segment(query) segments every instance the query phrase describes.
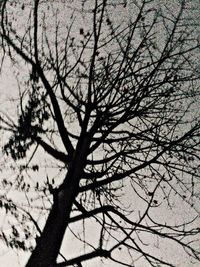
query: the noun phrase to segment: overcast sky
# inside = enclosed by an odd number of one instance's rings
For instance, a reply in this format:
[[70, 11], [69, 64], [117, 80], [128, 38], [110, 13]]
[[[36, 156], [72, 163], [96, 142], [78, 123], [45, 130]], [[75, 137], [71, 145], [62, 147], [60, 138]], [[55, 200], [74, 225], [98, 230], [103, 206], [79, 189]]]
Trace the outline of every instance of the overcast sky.
[[[11, 70], [9, 62], [5, 62], [4, 70], [5, 72], [1, 74], [0, 79], [0, 85], [1, 83], [0, 91], [1, 95], [0, 106], [0, 110], [4, 110], [5, 112], [9, 112], [10, 116], [14, 117], [16, 113], [15, 102], [11, 102], [18, 97], [18, 90], [16, 90], [17, 84], [16, 80], [14, 78], [13, 71]], [[25, 253], [20, 253], [14, 250], [9, 249], [2, 244], [0, 255], [0, 266], [13, 267], [20, 267], [24, 266], [28, 258], [29, 254]], [[181, 218], [189, 216], [187, 206], [183, 206], [182, 202], [176, 202], [176, 207], [173, 212], [168, 216], [178, 216], [175, 218]], [[187, 262], [185, 263], [187, 259], [182, 257], [181, 251], [178, 254], [175, 248], [169, 252], [169, 257], [173, 257], [180, 264], [176, 267], [189, 267]], [[189, 15], [194, 17], [194, 21], [195, 23], [199, 21], [199, 14], [198, 7], [200, 10], [200, 0], [194, 0], [192, 1], [188, 1], [188, 5], [193, 5], [197, 6], [198, 8], [193, 8], [193, 11], [190, 10]], [[100, 260], [96, 261], [97, 260], [89, 262], [84, 266], [90, 267], [95, 266], [99, 266], [99, 267], [103, 266], [110, 267], [114, 266], [113, 263], [107, 264], [109, 263], [103, 264]], [[62, 249], [63, 251], [67, 249], [67, 250], [71, 249], [72, 254], [74, 249], [73, 242], [73, 238], [74, 237], [70, 236], [70, 240]], [[3, 212], [0, 217], [0, 225], [5, 231], [5, 227], [9, 227], [5, 223], [4, 216]], [[159, 211], [159, 216], [165, 216], [165, 209]], [[159, 253], [166, 253], [164, 247]], [[169, 3], [173, 4], [174, 1], [166, 1]], [[195, 264], [194, 267], [199, 267], [199, 264]], [[0, 162], [3, 168], [4, 162]], [[146, 267], [146, 265], [142, 264], [141, 267]], [[164, 2], [163, 0], [159, 2], [162, 4]], [[194, 29], [199, 33], [198, 32], [197, 28]], [[1, 145], [3, 142], [1, 139]], [[156, 209], [155, 212], [158, 212]], [[122, 15], [125, 16], [125, 14]], [[1, 177], [1, 172], [0, 176]]]

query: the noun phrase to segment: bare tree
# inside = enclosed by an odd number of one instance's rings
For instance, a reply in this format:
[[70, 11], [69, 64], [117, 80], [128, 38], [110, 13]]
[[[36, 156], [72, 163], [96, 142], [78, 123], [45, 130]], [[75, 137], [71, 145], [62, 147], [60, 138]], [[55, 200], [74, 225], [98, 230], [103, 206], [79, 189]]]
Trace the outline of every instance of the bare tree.
[[[9, 177], [7, 170], [1, 185], [2, 194], [0, 205], [12, 219], [10, 232], [1, 231], [1, 237], [8, 247], [32, 251], [26, 267], [83, 266], [85, 262], [96, 257], [105, 258], [106, 263], [110, 261], [117, 266], [176, 266], [175, 259], [169, 255], [171, 249], [189, 256], [189, 261], [200, 261], [198, 242], [200, 238], [198, 208], [200, 128], [198, 104], [199, 98], [199, 73], [196, 59], [199, 55], [199, 42], [195, 33], [196, 27], [187, 16], [189, 8], [184, 0], [171, 4], [156, 0], [114, 1], [107, 0], [91, 1], [1, 0], [1, 71], [4, 72], [5, 62], [8, 58], [14, 70], [19, 98], [14, 103], [17, 108], [16, 117], [12, 118], [5, 111], [1, 113], [1, 133], [8, 133], [3, 148], [5, 162], [10, 166], [13, 175]], [[75, 243], [82, 252], [72, 259], [67, 249], [61, 250], [61, 245], [69, 242], [71, 233], [76, 238]], [[178, 206], [182, 206], [182, 216], [176, 216]], [[18, 198], [13, 194], [18, 191]]]

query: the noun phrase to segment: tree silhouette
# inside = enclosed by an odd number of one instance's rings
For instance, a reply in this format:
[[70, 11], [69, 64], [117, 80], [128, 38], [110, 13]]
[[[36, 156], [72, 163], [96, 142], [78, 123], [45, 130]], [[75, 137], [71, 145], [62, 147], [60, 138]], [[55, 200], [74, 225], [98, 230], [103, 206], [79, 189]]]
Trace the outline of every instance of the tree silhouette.
[[[195, 32], [196, 28], [187, 17], [188, 11], [185, 1], [180, 1], [171, 6], [163, 1], [96, 1], [69, 1], [23, 0], [13, 1], [3, 0], [1, 4], [1, 69], [3, 73], [6, 59], [10, 60], [18, 85], [19, 101], [14, 103], [17, 107], [16, 117], [12, 119], [6, 111], [1, 113], [1, 130], [6, 136], [3, 148], [5, 163], [9, 165], [12, 175], [7, 170], [1, 184], [2, 195], [0, 205], [10, 219], [10, 231], [1, 231], [1, 237], [8, 247], [32, 251], [26, 267], [83, 266], [89, 260], [98, 257], [105, 259], [105, 264], [110, 261], [117, 266], [176, 266], [175, 258], [169, 256], [172, 249], [189, 256], [189, 260], [200, 261], [199, 253], [198, 182], [199, 176], [200, 127], [198, 106], [199, 96], [198, 82], [199, 76], [197, 62], [199, 42]], [[69, 243], [71, 234], [79, 251], [74, 258], [70, 258], [69, 248], [62, 251], [61, 244]], [[176, 216], [178, 206], [182, 206], [182, 216]]]

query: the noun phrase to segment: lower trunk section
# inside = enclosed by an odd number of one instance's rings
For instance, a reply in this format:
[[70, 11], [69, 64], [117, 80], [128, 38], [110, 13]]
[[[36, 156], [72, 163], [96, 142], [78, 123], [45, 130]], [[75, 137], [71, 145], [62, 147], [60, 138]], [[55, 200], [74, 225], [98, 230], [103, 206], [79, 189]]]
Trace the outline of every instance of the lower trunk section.
[[56, 260], [60, 250], [65, 231], [68, 225], [70, 215], [74, 201], [78, 192], [80, 178], [81, 178], [85, 164], [86, 164], [87, 153], [90, 143], [90, 139], [86, 136], [80, 137], [77, 145], [77, 149], [69, 168], [67, 176], [65, 178], [63, 183], [60, 187], [59, 194], [55, 197], [53, 205], [48, 217], [46, 224], [42, 233], [31, 256], [30, 257], [26, 267], [56, 267]]
[[71, 210], [72, 210], [72, 206], [75, 199], [78, 186], [78, 182], [77, 180], [76, 185], [72, 178], [70, 184], [70, 180], [67, 186], [58, 193], [48, 217], [46, 224], [42, 233], [31, 256], [30, 257], [26, 267], [56, 267], [56, 260], [59, 253], [65, 231], [67, 227]]

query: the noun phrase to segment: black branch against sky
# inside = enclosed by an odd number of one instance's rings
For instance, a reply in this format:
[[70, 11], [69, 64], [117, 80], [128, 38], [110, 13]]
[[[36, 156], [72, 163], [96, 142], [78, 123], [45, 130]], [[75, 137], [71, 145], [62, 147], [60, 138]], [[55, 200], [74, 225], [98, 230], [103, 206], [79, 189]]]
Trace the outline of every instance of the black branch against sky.
[[[188, 15], [190, 8], [185, 1], [175, 1], [171, 5], [162, 1], [149, 0], [131, 1], [90, 1], [2, 0], [1, 5], [1, 74], [5, 72], [6, 64], [10, 64], [15, 75], [16, 87], [11, 90], [18, 95], [15, 101], [10, 103], [16, 111], [13, 119], [7, 111], [1, 109], [0, 122], [3, 144], [3, 160], [13, 174], [10, 178], [6, 170], [1, 182], [1, 194], [0, 206], [10, 220], [10, 231], [1, 231], [1, 238], [8, 247], [31, 252], [26, 267], [84, 266], [85, 262], [97, 258], [104, 259], [105, 266], [111, 262], [117, 266], [176, 266], [175, 258], [170, 256], [171, 250], [176, 249], [191, 261], [200, 262], [199, 239], [199, 180], [200, 176], [199, 163], [200, 158], [199, 83], [199, 73], [197, 59], [199, 55], [199, 43], [196, 24]], [[76, 255], [72, 259], [66, 247], [70, 247], [72, 236], [77, 248]], [[181, 205], [184, 213], [176, 218], [176, 209]]]

